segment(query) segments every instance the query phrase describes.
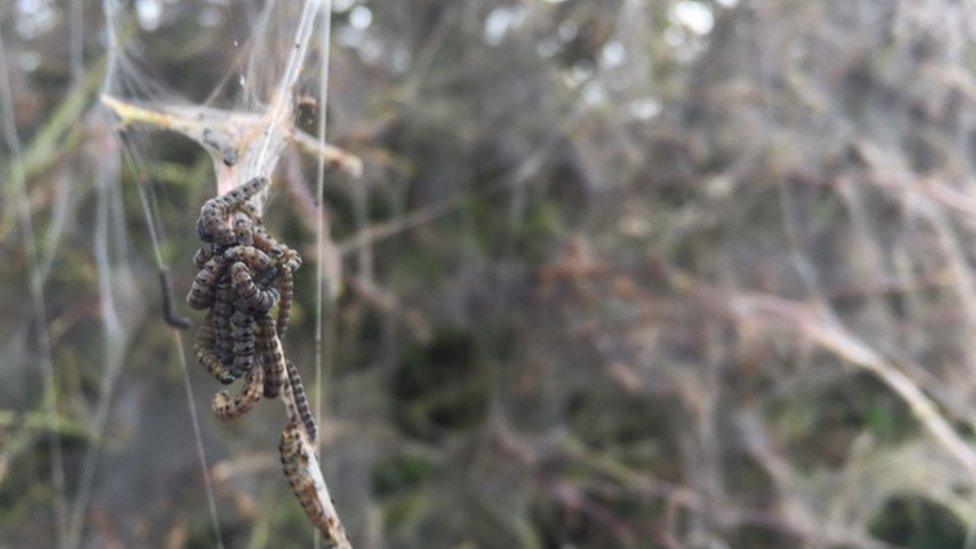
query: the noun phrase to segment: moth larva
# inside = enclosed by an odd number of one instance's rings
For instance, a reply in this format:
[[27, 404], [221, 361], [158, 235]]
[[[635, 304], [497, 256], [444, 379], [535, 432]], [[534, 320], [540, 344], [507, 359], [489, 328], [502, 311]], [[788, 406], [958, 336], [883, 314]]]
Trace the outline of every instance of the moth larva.
[[256, 348], [261, 367], [265, 370], [264, 383], [264, 397], [269, 398], [276, 398], [280, 393], [284, 382], [286, 366], [279, 346], [275, 341], [275, 324], [270, 315], [264, 314], [257, 322]]
[[289, 382], [293, 395], [297, 413], [305, 428], [309, 440], [314, 443], [317, 439], [317, 425], [309, 407], [303, 383], [297, 366], [290, 360], [286, 360]]
[[233, 264], [231, 268], [231, 280], [234, 288], [245, 305], [252, 311], [260, 313], [266, 312], [272, 308], [277, 300], [278, 296], [277, 292], [274, 288], [266, 289], [259, 288], [253, 279], [246, 265], [241, 262]]
[[225, 366], [222, 361], [214, 351], [214, 331], [211, 323], [212, 319], [212, 314], [208, 314], [203, 324], [198, 330], [194, 346], [196, 358], [199, 364], [222, 384], [230, 384], [236, 379]]
[[180, 316], [177, 312], [173, 297], [173, 291], [168, 271], [162, 268], [159, 273], [159, 277], [161, 289], [164, 320], [171, 326], [178, 329], [184, 330], [188, 329], [191, 325], [190, 319]]
[[228, 224], [226, 220], [228, 213], [261, 191], [268, 183], [267, 178], [259, 177], [251, 180], [243, 185], [236, 188], [223, 196], [210, 199], [201, 207], [200, 215], [197, 225], [198, 233], [201, 239], [207, 242], [215, 242], [226, 245], [232, 244], [235, 239], [234, 231]]
[[279, 290], [280, 294], [276, 326], [277, 334], [283, 339], [290, 320], [290, 313], [292, 306], [294, 295], [294, 277], [293, 272], [289, 269], [283, 269], [280, 274], [279, 283]]
[[232, 400], [226, 391], [221, 391], [215, 395], [212, 404], [212, 409], [219, 419], [227, 421], [241, 417], [253, 408], [260, 400], [263, 393], [264, 381], [264, 371], [260, 368], [252, 368], [248, 373], [245, 379], [245, 383], [240, 394]]

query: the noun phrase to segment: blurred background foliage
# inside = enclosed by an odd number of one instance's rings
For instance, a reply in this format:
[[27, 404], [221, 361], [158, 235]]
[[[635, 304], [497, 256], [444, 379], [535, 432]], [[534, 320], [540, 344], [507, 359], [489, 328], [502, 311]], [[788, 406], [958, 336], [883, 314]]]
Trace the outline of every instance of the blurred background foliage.
[[[973, 438], [976, 426], [976, 289], [973, 285], [976, 139], [976, 5], [967, 0], [416, 0], [395, 2], [335, 0], [328, 139], [366, 161], [362, 181], [327, 177], [326, 210], [332, 238], [341, 255], [342, 293], [326, 307], [326, 382], [321, 388], [326, 403], [323, 460], [336, 504], [356, 547], [960, 547], [972, 541], [976, 510]], [[211, 546], [212, 538], [177, 352], [161, 314], [154, 260], [136, 185], [149, 187], [178, 295], [190, 286], [198, 207], [215, 191], [210, 160], [194, 143], [173, 134], [140, 137], [149, 181], [141, 183], [123, 164], [98, 92], [106, 67], [104, 14], [98, 1], [11, 0], [0, 7], [0, 20], [21, 154], [3, 149], [0, 251], [0, 545], [52, 547], [58, 501], [71, 509], [88, 476], [92, 492], [82, 520], [84, 546]], [[220, 425], [206, 410], [216, 384], [191, 362], [191, 375], [225, 543], [231, 547], [308, 546], [312, 533], [277, 469], [281, 408], [265, 404], [237, 425]], [[236, 81], [235, 56], [260, 22], [262, 1], [135, 0], [127, 33], [146, 73], [192, 101], [206, 101], [224, 78]], [[286, 153], [267, 216], [272, 232], [305, 254], [286, 351], [313, 381], [315, 277], [314, 161]], [[23, 162], [39, 262], [32, 266], [18, 222], [14, 161]], [[50, 477], [51, 432], [63, 447], [67, 496], [60, 497]], [[40, 325], [49, 336], [57, 390], [44, 389]], [[27, 299], [31, 273], [42, 275], [45, 311]], [[315, 106], [297, 120], [314, 133]], [[56, 395], [55, 420], [43, 412]]]

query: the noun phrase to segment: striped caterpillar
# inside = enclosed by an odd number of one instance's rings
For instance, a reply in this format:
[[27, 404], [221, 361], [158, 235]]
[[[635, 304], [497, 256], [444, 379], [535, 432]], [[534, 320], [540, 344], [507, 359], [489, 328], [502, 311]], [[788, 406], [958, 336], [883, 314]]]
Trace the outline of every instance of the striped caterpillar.
[[234, 230], [227, 222], [226, 218], [232, 210], [256, 195], [268, 185], [268, 178], [257, 177], [238, 187], [221, 197], [216, 197], [205, 202], [200, 211], [200, 217], [197, 224], [197, 231], [200, 238], [206, 242], [217, 242], [224, 245], [229, 245], [235, 242], [236, 238]]
[[212, 404], [212, 408], [216, 416], [225, 422], [242, 416], [252, 409], [262, 398], [264, 383], [264, 371], [260, 368], [253, 368], [246, 377], [245, 384], [240, 394], [231, 400], [226, 390], [215, 394]]

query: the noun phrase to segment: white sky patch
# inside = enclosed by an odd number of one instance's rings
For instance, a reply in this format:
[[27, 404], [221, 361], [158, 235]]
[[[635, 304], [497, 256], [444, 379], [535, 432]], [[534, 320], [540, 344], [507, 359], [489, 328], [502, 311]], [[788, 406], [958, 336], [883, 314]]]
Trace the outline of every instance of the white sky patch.
[[617, 225], [618, 231], [624, 235], [634, 237], [643, 237], [648, 235], [651, 231], [652, 227], [650, 222], [646, 217], [634, 215], [626, 215], [620, 219]]
[[16, 31], [22, 38], [31, 39], [52, 29], [58, 21], [58, 14], [49, 0], [18, 0], [16, 6]]
[[162, 5], [158, 0], [137, 0], [136, 5], [136, 11], [138, 20], [141, 27], [147, 31], [154, 31], [158, 29], [161, 23]]
[[601, 50], [601, 60], [604, 66], [611, 68], [618, 67], [624, 63], [626, 59], [626, 50], [623, 44], [619, 41], [614, 40], [607, 43]]
[[221, 22], [222, 16], [220, 10], [215, 7], [209, 7], [201, 11], [199, 18], [200, 26], [209, 27], [215, 27]]
[[730, 8], [734, 7], [739, 4], [739, 0], [715, 0], [718, 4], [726, 8]]
[[363, 40], [363, 34], [355, 29], [347, 26], [342, 26], [337, 28], [335, 35], [337, 43], [345, 47], [352, 48], [356, 48]]
[[498, 46], [512, 28], [516, 28], [521, 25], [525, 17], [526, 11], [523, 6], [515, 5], [517, 6], [502, 7], [492, 10], [486, 19], [484, 29], [484, 34], [486, 43], [493, 46]]
[[635, 118], [646, 121], [656, 116], [660, 113], [662, 108], [661, 104], [656, 98], [650, 97], [645, 97], [634, 100], [630, 105], [630, 112]]
[[687, 28], [696, 34], [701, 35], [707, 34], [712, 30], [714, 23], [714, 17], [711, 10], [704, 4], [700, 2], [692, 0], [682, 0], [674, 5], [670, 11], [670, 17], [674, 22]]
[[383, 45], [379, 40], [370, 38], [363, 41], [357, 49], [361, 60], [365, 63], [371, 65], [375, 64], [380, 61], [385, 51]]
[[594, 68], [591, 63], [584, 61], [575, 63], [566, 76], [567, 83], [574, 88], [579, 86], [591, 78], [594, 73]]
[[41, 61], [41, 57], [39, 53], [35, 51], [25, 51], [20, 53], [17, 60], [21, 69], [26, 72], [31, 72], [37, 69], [40, 65]]
[[373, 14], [371, 10], [364, 6], [358, 6], [353, 9], [349, 16], [349, 22], [352, 27], [358, 30], [365, 30], [372, 24], [373, 18]]
[[666, 28], [664, 32], [664, 37], [665, 41], [669, 46], [676, 47], [682, 45], [686, 40], [686, 33], [681, 27], [672, 25]]
[[559, 45], [554, 38], [545, 38], [536, 43], [536, 53], [542, 58], [552, 58], [559, 50]]
[[578, 27], [576, 23], [572, 21], [567, 21], [560, 24], [557, 30], [560, 39], [567, 42], [576, 38], [578, 31]]
[[411, 63], [412, 57], [409, 50], [398, 46], [390, 57], [390, 65], [393, 71], [398, 74], [404, 73], [409, 67]]
[[332, 7], [332, 11], [337, 13], [341, 13], [350, 10], [355, 3], [355, 0], [333, 0]]
[[599, 82], [591, 81], [584, 86], [582, 90], [582, 99], [591, 105], [598, 105], [605, 102], [607, 98], [606, 90], [604, 88]]

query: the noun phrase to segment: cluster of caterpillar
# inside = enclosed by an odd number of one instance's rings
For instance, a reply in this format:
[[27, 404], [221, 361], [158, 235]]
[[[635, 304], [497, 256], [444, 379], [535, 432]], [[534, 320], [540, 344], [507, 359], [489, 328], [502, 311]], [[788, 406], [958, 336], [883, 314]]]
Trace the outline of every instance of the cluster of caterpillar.
[[[268, 234], [249, 200], [268, 184], [267, 178], [255, 178], [227, 194], [207, 201], [203, 206], [197, 224], [197, 231], [203, 243], [193, 258], [198, 270], [186, 301], [193, 309], [210, 310], [196, 337], [195, 352], [198, 362], [221, 383], [228, 385], [246, 374], [246, 388], [237, 399], [219, 398], [214, 403], [221, 403], [219, 416], [237, 417], [254, 405], [260, 396], [274, 398], [279, 394], [284, 374], [283, 358], [273, 350], [269, 342], [283, 335], [289, 321], [294, 287], [294, 273], [302, 262], [297, 252], [278, 242]], [[277, 318], [272, 321], [271, 310], [277, 305]], [[252, 390], [258, 384], [262, 391]], [[254, 368], [256, 361], [261, 368]]]
[[208, 200], [201, 209], [196, 229], [203, 243], [193, 258], [198, 270], [187, 298], [190, 308], [209, 311], [197, 333], [194, 349], [197, 360], [203, 368], [222, 384], [230, 384], [244, 376], [244, 386], [234, 399], [224, 390], [216, 394], [212, 403], [213, 412], [222, 420], [227, 421], [243, 416], [263, 398], [274, 398], [285, 391], [289, 417], [279, 449], [284, 472], [302, 507], [313, 523], [325, 533], [331, 526], [314, 494], [314, 481], [307, 473], [308, 453], [317, 439], [317, 426], [310, 410], [298, 368], [284, 357], [281, 340], [288, 325], [294, 290], [294, 273], [301, 265], [301, 255], [270, 237], [249, 200], [268, 186], [268, 179], [259, 176], [225, 195]]

